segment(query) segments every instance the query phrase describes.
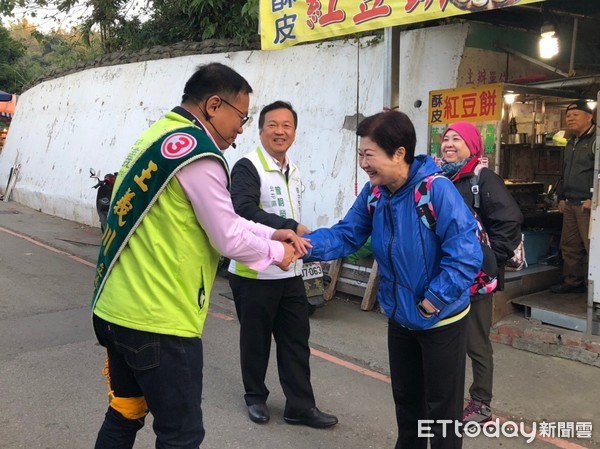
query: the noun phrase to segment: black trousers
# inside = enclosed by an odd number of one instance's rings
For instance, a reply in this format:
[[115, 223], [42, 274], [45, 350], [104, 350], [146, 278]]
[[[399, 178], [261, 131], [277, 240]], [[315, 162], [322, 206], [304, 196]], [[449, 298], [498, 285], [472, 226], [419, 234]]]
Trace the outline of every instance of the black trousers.
[[[442, 327], [419, 331], [407, 329], [390, 321], [388, 325], [388, 345], [392, 388], [398, 428], [398, 437], [395, 449], [426, 449], [429, 439], [431, 443], [431, 449], [461, 449], [463, 439], [455, 433], [455, 422], [462, 422], [465, 375], [467, 324], [468, 319], [464, 318], [456, 322]], [[434, 434], [430, 438], [419, 436], [419, 420], [435, 420], [425, 425], [432, 430], [423, 430], [424, 434]], [[453, 420], [446, 428], [446, 436], [443, 435], [444, 429], [438, 420]]]
[[315, 406], [314, 394], [310, 380], [310, 370], [309, 363], [310, 351], [308, 343], [310, 332], [308, 313], [308, 304], [301, 276], [275, 280], [261, 280], [245, 278], [230, 273], [229, 282], [233, 293], [237, 315], [240, 323], [240, 352], [242, 377], [245, 390], [245, 400], [247, 405], [266, 402], [269, 392], [265, 384], [265, 379], [271, 347], [271, 335], [275, 340], [279, 378], [286, 400], [285, 415], [295, 414]]
[[471, 398], [485, 403], [489, 405], [492, 399], [493, 375], [494, 366], [493, 361], [493, 348], [489, 336], [492, 320], [493, 307], [492, 294], [487, 295], [478, 295], [475, 299], [471, 297], [471, 309], [467, 318], [468, 322], [467, 354], [471, 360], [472, 364], [473, 382], [468, 390]]

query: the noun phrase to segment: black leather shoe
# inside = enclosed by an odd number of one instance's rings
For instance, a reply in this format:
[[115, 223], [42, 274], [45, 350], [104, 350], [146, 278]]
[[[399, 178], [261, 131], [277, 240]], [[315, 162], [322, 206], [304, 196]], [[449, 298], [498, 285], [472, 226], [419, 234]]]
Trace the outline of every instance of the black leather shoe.
[[315, 428], [324, 428], [332, 426], [338, 423], [337, 417], [320, 411], [317, 407], [313, 407], [299, 414], [290, 416], [284, 416], [284, 420], [289, 424], [300, 425], [304, 425]]
[[269, 410], [266, 404], [262, 403], [263, 404], [254, 404], [248, 406], [248, 413], [250, 420], [256, 423], [262, 424], [268, 422], [270, 418]]
[[585, 285], [577, 285], [577, 286], [564, 283], [563, 284], [559, 284], [551, 286], [550, 289], [551, 292], [559, 294], [574, 293], [585, 293], [586, 289]]

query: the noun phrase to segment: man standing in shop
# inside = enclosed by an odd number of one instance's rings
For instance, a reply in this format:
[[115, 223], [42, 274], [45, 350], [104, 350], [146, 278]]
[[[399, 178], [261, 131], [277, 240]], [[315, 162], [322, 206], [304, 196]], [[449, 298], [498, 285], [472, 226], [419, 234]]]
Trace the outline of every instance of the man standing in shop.
[[560, 245], [563, 259], [563, 283], [551, 286], [550, 290], [554, 293], [584, 293], [586, 289], [586, 270], [590, 247], [589, 232], [595, 153], [596, 149], [595, 142], [596, 138], [594, 119], [594, 112], [586, 101], [580, 100], [570, 104], [566, 111], [566, 125], [572, 136], [566, 146], [564, 155], [562, 183], [558, 193], [559, 203], [558, 207], [563, 216], [562, 232]]
[[[271, 417], [266, 403], [269, 392], [264, 382], [268, 365], [272, 334], [277, 346], [276, 354], [280, 381], [286, 400], [284, 419], [288, 424], [299, 424], [317, 428], [331, 427], [339, 421], [335, 416], [322, 412], [317, 408], [311, 383], [309, 362], [310, 352], [308, 343], [310, 330], [307, 301], [302, 276], [302, 261], [298, 260], [287, 272], [275, 267], [257, 271], [235, 261], [231, 261], [229, 281], [233, 293], [237, 315], [240, 322], [240, 353], [242, 377], [249, 417], [254, 423], [265, 424]], [[299, 171], [286, 153], [294, 142], [297, 125], [297, 114], [288, 102], [277, 101], [261, 109], [259, 118], [260, 145], [236, 163], [232, 170], [232, 201], [236, 212], [244, 218], [277, 229], [290, 229], [301, 235], [308, 233], [307, 227], [300, 223], [300, 211], [302, 188]]]

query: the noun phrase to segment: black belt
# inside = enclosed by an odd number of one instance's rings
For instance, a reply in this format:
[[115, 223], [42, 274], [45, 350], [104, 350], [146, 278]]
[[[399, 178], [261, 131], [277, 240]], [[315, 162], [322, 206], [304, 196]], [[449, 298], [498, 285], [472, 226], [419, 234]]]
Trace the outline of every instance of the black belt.
[[585, 201], [588, 199], [574, 199], [566, 198], [565, 200], [568, 204], [575, 205], [580, 205]]

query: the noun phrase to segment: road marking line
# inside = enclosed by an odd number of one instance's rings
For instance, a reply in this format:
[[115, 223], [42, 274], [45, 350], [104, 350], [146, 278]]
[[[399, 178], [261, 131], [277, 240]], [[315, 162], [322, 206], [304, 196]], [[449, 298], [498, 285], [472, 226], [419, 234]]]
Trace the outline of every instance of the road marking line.
[[217, 312], [211, 311], [209, 307], [209, 309], [208, 314], [215, 317], [216, 318], [227, 321], [234, 321], [234, 318], [228, 315]]
[[315, 356], [323, 359], [332, 363], [354, 371], [372, 378], [379, 380], [386, 383], [391, 384], [391, 379], [389, 376], [367, 369], [355, 364], [341, 359], [337, 357], [311, 347], [311, 354]]
[[83, 264], [90, 267], [95, 268], [97, 264], [94, 264], [84, 259], [69, 253], [65, 251], [61, 250], [40, 242], [30, 237], [10, 230], [2, 227], [0, 227], [0, 231], [4, 232], [13, 236], [20, 238], [43, 248], [56, 253], [67, 257], [73, 260]]
[[[391, 380], [389, 376], [370, 370], [327, 353], [311, 347], [311, 354], [329, 362], [383, 382], [391, 385]], [[22, 239], [48, 250], [64, 256], [95, 269], [96, 265], [82, 258], [40, 242], [28, 236], [0, 227], [0, 231]], [[558, 438], [544, 437], [537, 434], [535, 439], [548, 443], [561, 449], [587, 449], [586, 447]], [[228, 315], [217, 312], [209, 311], [209, 314], [214, 317], [225, 321], [232, 321], [235, 319]], [[494, 415], [502, 423], [509, 421], [505, 418]], [[526, 427], [527, 431], [531, 431], [531, 427]]]

